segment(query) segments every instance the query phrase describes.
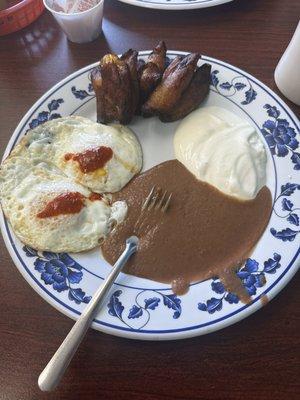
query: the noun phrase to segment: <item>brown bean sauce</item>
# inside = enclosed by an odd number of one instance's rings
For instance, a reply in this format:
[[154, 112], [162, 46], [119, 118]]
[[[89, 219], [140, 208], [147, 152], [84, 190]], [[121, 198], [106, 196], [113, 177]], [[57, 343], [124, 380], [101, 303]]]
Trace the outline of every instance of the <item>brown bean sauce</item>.
[[171, 160], [158, 165], [134, 178], [126, 187], [113, 196], [113, 201], [120, 200], [126, 200], [128, 207], [128, 214], [124, 222], [117, 226], [105, 241], [102, 247], [103, 255], [107, 261], [113, 264], [124, 249], [125, 239], [134, 233], [134, 226], [140, 214], [141, 206], [143, 202], [153, 185], [173, 193], [172, 200], [166, 214], [156, 211], [148, 215], [144, 230], [138, 234], [140, 240], [137, 253], [129, 260], [124, 271], [133, 275], [165, 283], [171, 283], [173, 291], [178, 294], [184, 293], [188, 288], [189, 283], [214, 277], [219, 277], [224, 284], [226, 289], [238, 295], [242, 301], [249, 302], [249, 297], [235, 271], [243, 263], [262, 234], [268, 222], [271, 213], [272, 203], [271, 193], [267, 187], [263, 187], [254, 200], [242, 201], [224, 194], [209, 184], [197, 180], [179, 161]]

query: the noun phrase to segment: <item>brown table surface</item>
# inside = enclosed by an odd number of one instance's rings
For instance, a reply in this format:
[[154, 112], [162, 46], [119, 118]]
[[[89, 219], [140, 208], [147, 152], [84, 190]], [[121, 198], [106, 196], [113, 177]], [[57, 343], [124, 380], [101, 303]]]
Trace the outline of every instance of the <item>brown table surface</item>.
[[[0, 247], [1, 256], [0, 347], [0, 400], [71, 399], [138, 399], [295, 399], [300, 397], [299, 376], [299, 307], [299, 273], [276, 298], [257, 313], [231, 327], [206, 336], [174, 342], [147, 342], [127, 340], [90, 330], [84, 342], [75, 356], [59, 388], [51, 394], [41, 393], [37, 387], [37, 377], [74, 323], [54, 309], [35, 293], [16, 270], [1, 238]], [[122, 52], [128, 48], [149, 49], [160, 39], [164, 39], [170, 49], [197, 51], [226, 61], [248, 71], [277, 92], [273, 79], [273, 71], [296, 26], [300, 8], [299, 0], [237, 0], [222, 6], [199, 10], [171, 12], [138, 8], [110, 0], [106, 0], [103, 35], [93, 43], [82, 45], [69, 43], [50, 15], [46, 12], [31, 26], [17, 33], [0, 38], [0, 150], [2, 154], [15, 127], [28, 108], [50, 87], [74, 71], [97, 60], [107, 51]], [[299, 114], [300, 108], [288, 102], [293, 111]]]

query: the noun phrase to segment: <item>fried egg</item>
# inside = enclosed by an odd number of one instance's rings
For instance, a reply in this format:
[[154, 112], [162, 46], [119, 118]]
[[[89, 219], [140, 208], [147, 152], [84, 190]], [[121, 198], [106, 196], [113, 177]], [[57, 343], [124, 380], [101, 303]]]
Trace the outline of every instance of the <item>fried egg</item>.
[[142, 153], [140, 145], [134, 134], [127, 128], [120, 125], [105, 126], [81, 117], [66, 117], [50, 121], [29, 131], [3, 163], [0, 170], [0, 198], [3, 211], [18, 238], [24, 243], [38, 250], [57, 252], [78, 252], [94, 248], [105, 238], [115, 225], [123, 221], [127, 212], [127, 204], [121, 201], [111, 204], [109, 195], [104, 193], [119, 191], [142, 167]]
[[133, 132], [128, 128], [121, 125], [113, 125], [109, 126], [96, 123], [86, 118], [77, 116], [71, 116], [50, 121], [43, 124], [30, 131], [13, 150], [13, 155], [52, 163], [69, 177], [85, 186], [94, 192], [101, 193], [118, 191], [129, 182], [132, 177], [139, 172], [142, 166], [142, 151], [139, 143]]
[[[91, 197], [92, 192], [81, 184], [68, 177], [53, 165], [35, 160], [14, 155], [5, 160], [0, 170], [0, 195], [3, 211], [10, 223], [14, 232], [22, 242], [38, 250], [57, 252], [78, 252], [94, 248], [109, 233], [112, 221], [115, 223], [116, 215], [125, 216], [124, 211], [126, 204], [114, 204], [111, 208], [104, 196], [101, 200], [101, 196]], [[73, 213], [62, 213], [58, 215], [41, 217], [51, 202], [69, 193], [76, 194], [82, 201], [80, 209]]]

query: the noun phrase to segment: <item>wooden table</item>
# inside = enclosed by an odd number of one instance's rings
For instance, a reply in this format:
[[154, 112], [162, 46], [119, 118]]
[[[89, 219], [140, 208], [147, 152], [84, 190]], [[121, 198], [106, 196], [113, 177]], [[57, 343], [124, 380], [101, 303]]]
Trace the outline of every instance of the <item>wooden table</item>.
[[[90, 331], [75, 357], [59, 389], [51, 394], [40, 393], [37, 387], [37, 376], [74, 323], [46, 303], [30, 288], [14, 266], [1, 239], [0, 248], [1, 255], [0, 348], [0, 400], [73, 399], [114, 399], [146, 400], [177, 399], [296, 399], [300, 395], [299, 378], [299, 334], [300, 322], [299, 273], [273, 301], [257, 313], [235, 325], [210, 335], [177, 342], [144, 342], [127, 340]], [[28, 108], [50, 87], [72, 72], [97, 60], [107, 51], [122, 52], [128, 48], [149, 49], [162, 37], [170, 49], [197, 51], [226, 61], [244, 69], [277, 91], [273, 79], [273, 71], [296, 26], [300, 8], [299, 0], [237, 0], [222, 6], [199, 10], [171, 12], [149, 10], [130, 6], [110, 0], [106, 0], [103, 35], [93, 43], [81, 45], [69, 43], [51, 16], [46, 12], [31, 26], [17, 33], [0, 38], [0, 150], [2, 154], [12, 132]], [[287, 102], [298, 115], [300, 108]]]

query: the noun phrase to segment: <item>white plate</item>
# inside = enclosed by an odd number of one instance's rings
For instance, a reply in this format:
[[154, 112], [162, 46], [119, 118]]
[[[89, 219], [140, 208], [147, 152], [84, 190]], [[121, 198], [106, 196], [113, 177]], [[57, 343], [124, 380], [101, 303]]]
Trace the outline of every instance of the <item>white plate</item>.
[[234, 0], [119, 0], [120, 1], [132, 5], [147, 8], [155, 9], [174, 10], [183, 10], [205, 8], [210, 7], [222, 4], [233, 1]]
[[[299, 121], [278, 96], [256, 79], [235, 67], [218, 60], [203, 56], [201, 62], [208, 62], [212, 64], [211, 90], [205, 105], [221, 105], [246, 119], [257, 128], [267, 148], [268, 157], [267, 184], [271, 191], [274, 201], [273, 213], [266, 229], [249, 260], [239, 274], [252, 297], [252, 304], [244, 305], [233, 295], [226, 292], [219, 280], [210, 280], [192, 284], [188, 293], [180, 297], [175, 296], [167, 285], [121, 273], [111, 292], [109, 299], [93, 323], [94, 328], [105, 332], [130, 338], [145, 339], [176, 339], [205, 334], [225, 327], [251, 314], [262, 306], [262, 296], [272, 299], [287, 283], [295, 273], [299, 265], [299, 250], [300, 228], [299, 224], [300, 188]], [[111, 268], [99, 258], [99, 249], [77, 255], [69, 254], [38, 253], [23, 246], [17, 239], [2, 216], [1, 227], [6, 245], [16, 265], [29, 284], [48, 302], [66, 315], [76, 319]], [[74, 114], [96, 119], [96, 104], [89, 78], [89, 73], [95, 63], [74, 73], [56, 85], [37, 101], [21, 121], [14, 133], [5, 152], [5, 157], [29, 128], [55, 117]], [[163, 124], [157, 118], [143, 119], [136, 117], [130, 126], [137, 134], [142, 145], [144, 154], [144, 170], [173, 156], [172, 147], [173, 134], [177, 123]], [[59, 276], [64, 278], [69, 289], [59, 292], [54, 282]], [[172, 58], [181, 52], [170, 51], [168, 55]], [[144, 57], [150, 52], [141, 52], [139, 56]]]

